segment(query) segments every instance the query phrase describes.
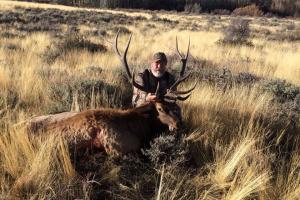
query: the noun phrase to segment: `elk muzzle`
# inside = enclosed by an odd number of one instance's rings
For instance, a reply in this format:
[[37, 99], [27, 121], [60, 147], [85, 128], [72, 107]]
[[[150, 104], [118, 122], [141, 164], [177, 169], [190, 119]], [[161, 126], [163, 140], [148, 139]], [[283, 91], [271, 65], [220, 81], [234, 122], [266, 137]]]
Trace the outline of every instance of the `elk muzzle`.
[[182, 128], [183, 122], [180, 120], [176, 121], [173, 122], [175, 123], [171, 123], [167, 126], [169, 127], [169, 131], [173, 131], [178, 130], [181, 126]]

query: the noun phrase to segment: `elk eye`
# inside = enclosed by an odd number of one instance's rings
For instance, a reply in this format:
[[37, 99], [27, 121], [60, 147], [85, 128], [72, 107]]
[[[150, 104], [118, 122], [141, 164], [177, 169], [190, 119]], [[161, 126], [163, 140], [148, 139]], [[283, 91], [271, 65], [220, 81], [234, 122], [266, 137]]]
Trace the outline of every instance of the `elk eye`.
[[158, 111], [163, 112], [165, 111], [161, 108], [158, 108]]

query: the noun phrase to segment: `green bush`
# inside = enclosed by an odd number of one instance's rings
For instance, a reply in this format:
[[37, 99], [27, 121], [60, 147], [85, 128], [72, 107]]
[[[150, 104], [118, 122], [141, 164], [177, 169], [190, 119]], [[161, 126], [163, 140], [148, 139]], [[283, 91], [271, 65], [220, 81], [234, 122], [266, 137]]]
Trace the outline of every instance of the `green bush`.
[[174, 135], [166, 134], [158, 137], [153, 140], [150, 145], [150, 148], [146, 149], [143, 150], [143, 154], [148, 157], [153, 165], [153, 166], [157, 167], [162, 165], [165, 164], [176, 166], [183, 166], [183, 164], [190, 160], [187, 144], [184, 142], [182, 138], [176, 138]]
[[278, 102], [292, 101], [294, 100], [296, 96], [300, 94], [300, 87], [299, 87], [287, 82], [286, 80], [282, 80], [278, 79], [276, 80], [272, 80], [268, 82], [265, 83], [263, 87], [265, 91], [271, 92], [271, 93], [275, 95], [275, 97], [280, 101]]
[[198, 3], [189, 3], [191, 4], [186, 4], [184, 8], [184, 10], [185, 12], [198, 14], [201, 13], [202, 9], [200, 4]]
[[106, 47], [104, 45], [100, 44], [96, 44], [87, 39], [83, 36], [79, 35], [75, 35], [73, 36], [67, 36], [65, 39], [59, 46], [60, 49], [66, 52], [72, 49], [85, 49], [92, 53], [99, 52], [103, 52], [107, 51]]
[[92, 53], [101, 52], [106, 52], [107, 50], [106, 46], [99, 44], [94, 43], [87, 39], [83, 36], [78, 34], [72, 35], [70, 34], [65, 37], [60, 43], [52, 44], [51, 45], [47, 47], [47, 49], [44, 54], [41, 55], [44, 61], [48, 63], [49, 64], [53, 63], [56, 59], [68, 52], [72, 50], [86, 50]]
[[245, 19], [239, 18], [232, 18], [229, 25], [223, 32], [223, 39], [219, 40], [218, 42], [221, 44], [240, 45], [244, 45], [253, 46], [252, 42], [249, 41], [250, 33], [249, 22], [250, 21]]

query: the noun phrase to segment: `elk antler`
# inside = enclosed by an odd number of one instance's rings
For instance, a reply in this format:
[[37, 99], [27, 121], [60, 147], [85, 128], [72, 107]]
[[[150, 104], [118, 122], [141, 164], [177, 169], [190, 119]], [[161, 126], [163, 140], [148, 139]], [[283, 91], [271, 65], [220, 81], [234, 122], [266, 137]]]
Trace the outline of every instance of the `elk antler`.
[[[178, 46], [178, 40], [176, 36], [176, 47], [177, 53], [180, 58], [182, 63], [182, 67], [180, 72], [180, 76], [178, 80], [168, 89], [166, 94], [163, 97], [164, 101], [168, 102], [173, 103], [177, 100], [184, 101], [189, 98], [191, 94], [190, 94], [195, 88], [197, 84], [197, 82], [195, 83], [193, 87], [187, 90], [183, 91], [176, 91], [176, 87], [181, 83], [187, 79], [191, 74], [191, 73], [188, 74], [184, 76], [184, 73], [186, 68], [187, 60], [189, 55], [190, 41], [190, 37], [189, 39], [187, 52], [185, 56], [180, 53]], [[181, 95], [188, 95], [186, 96], [179, 96]]]
[[170, 90], [173, 90], [173, 92], [178, 85], [189, 77], [191, 73], [190, 73], [185, 76], [180, 76], [178, 80], [170, 87]]
[[134, 72], [133, 75], [131, 73], [127, 62], [127, 58], [126, 58], [130, 43], [131, 41], [132, 35], [131, 33], [127, 43], [123, 56], [120, 52], [118, 48], [118, 39], [120, 31], [120, 29], [119, 29], [115, 38], [114, 47], [113, 45], [115, 53], [118, 55], [119, 59], [124, 67], [125, 67], [125, 69], [129, 78], [130, 79], [133, 86], [143, 91], [147, 92], [144, 87], [144, 86], [139, 85], [135, 80], [134, 76]]
[[188, 47], [186, 55], [184, 56], [181, 54], [178, 48], [178, 44], [177, 35], [176, 38], [176, 47], [177, 53], [180, 58], [182, 63], [182, 67], [180, 73], [181, 78], [184, 74], [187, 62], [187, 60], [189, 55], [190, 41], [190, 37], [189, 40]]
[[[189, 89], [185, 91], [176, 91], [169, 89], [168, 89], [166, 94], [164, 96], [164, 100], [168, 102], [175, 102], [177, 100], [184, 101], [189, 98], [191, 94], [190, 93], [196, 88], [197, 82], [196, 82], [193, 87], [192, 87]], [[188, 94], [187, 96], [179, 96], [181, 95], [185, 95]]]
[[118, 46], [118, 39], [120, 31], [120, 29], [119, 29], [115, 38], [114, 49], [115, 53], [117, 54], [119, 58], [126, 70], [127, 74], [130, 79], [132, 78], [132, 76], [130, 72], [129, 66], [128, 65], [127, 60], [126, 58], [130, 43], [131, 42], [132, 34], [130, 34], [130, 36], [128, 40], [127, 45], [125, 49], [123, 56], [119, 51]]
[[[177, 86], [189, 77], [191, 73], [190, 73], [185, 76], [180, 77], [167, 91], [167, 92], [164, 96], [164, 100], [168, 102], [175, 102], [177, 100], [183, 101], [187, 99], [188, 99], [191, 94], [188, 93], [190, 93], [194, 90], [197, 84], [197, 82], [195, 82], [194, 86], [187, 90], [183, 91], [177, 91], [176, 88]], [[179, 96], [181, 95], [185, 95], [188, 94], [187, 96]]]

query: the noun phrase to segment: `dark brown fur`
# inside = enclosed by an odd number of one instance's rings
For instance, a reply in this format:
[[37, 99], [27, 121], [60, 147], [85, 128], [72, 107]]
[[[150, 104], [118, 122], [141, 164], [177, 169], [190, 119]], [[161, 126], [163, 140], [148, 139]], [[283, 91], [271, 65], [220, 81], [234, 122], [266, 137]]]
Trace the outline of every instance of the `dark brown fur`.
[[176, 104], [159, 103], [151, 103], [135, 108], [127, 110], [107, 109], [96, 109], [83, 111], [69, 117], [60, 120], [45, 124], [42, 128], [43, 133], [49, 133], [63, 135], [71, 145], [76, 145], [77, 148], [87, 148], [94, 147], [104, 149], [108, 155], [119, 155], [135, 151], [141, 148], [141, 146], [149, 142], [155, 135], [157, 133], [164, 131], [168, 126], [172, 129], [176, 129], [181, 120], [180, 117], [180, 113], [177, 112], [179, 108]]

